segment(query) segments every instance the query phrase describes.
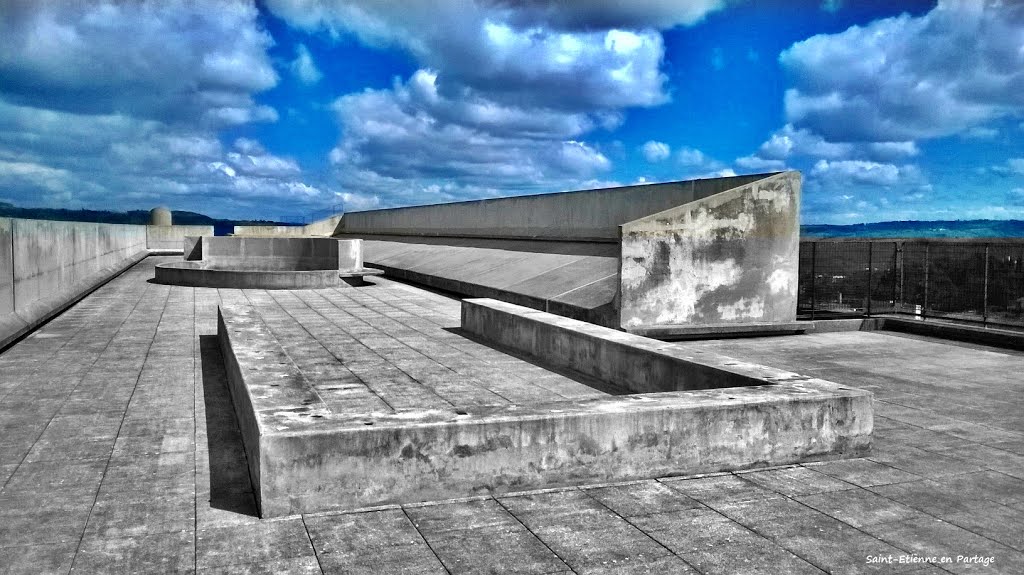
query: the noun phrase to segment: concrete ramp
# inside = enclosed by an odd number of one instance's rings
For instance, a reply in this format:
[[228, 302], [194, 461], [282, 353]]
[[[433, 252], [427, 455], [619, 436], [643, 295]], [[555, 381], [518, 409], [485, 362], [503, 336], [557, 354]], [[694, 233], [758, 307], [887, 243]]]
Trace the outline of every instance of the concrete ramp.
[[385, 271], [389, 276], [461, 295], [492, 298], [606, 326], [616, 327], [618, 319], [614, 303], [619, 286], [618, 273], [618, 246], [608, 243], [564, 242], [411, 236], [361, 235], [364, 239], [364, 259], [367, 264]]
[[467, 296], [492, 298], [606, 326], [669, 339], [711, 333], [721, 336], [801, 331], [795, 323], [801, 177], [794, 171], [542, 195], [368, 211], [344, 214], [335, 236], [366, 238], [366, 262], [397, 278]]

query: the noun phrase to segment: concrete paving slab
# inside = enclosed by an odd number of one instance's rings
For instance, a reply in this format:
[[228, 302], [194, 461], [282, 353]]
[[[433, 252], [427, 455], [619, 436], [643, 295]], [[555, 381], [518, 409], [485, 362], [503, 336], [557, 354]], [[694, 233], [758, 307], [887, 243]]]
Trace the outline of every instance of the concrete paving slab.
[[300, 557], [298, 558], [289, 558], [251, 563], [241, 563], [217, 567], [216, 572], [221, 574], [238, 575], [318, 575], [324, 573], [315, 557]]
[[[199, 531], [260, 526], [247, 476], [231, 472], [244, 458], [216, 347], [209, 345], [216, 330], [216, 306], [223, 301], [250, 300], [241, 292], [183, 288], [173, 294], [148, 284], [154, 258], [148, 259], [50, 322], [33, 336], [0, 353], [0, 374], [18, 374], [17, 387], [0, 377], [0, 474], [14, 474], [53, 415], [121, 414], [142, 421], [147, 413], [128, 414], [128, 400], [153, 346], [165, 371], [167, 357], [177, 357], [183, 367], [171, 369], [176, 387], [194, 378], [193, 396], [171, 389], [167, 395], [182, 399], [196, 423], [192, 442], [187, 427], [167, 426], [166, 435], [194, 446], [193, 457], [166, 462], [181, 469], [151, 483], [126, 471], [99, 481], [89, 474], [54, 475], [10, 492], [0, 486], [0, 573], [67, 572], [73, 559], [76, 572], [163, 572], [178, 564], [186, 573], [195, 566], [195, 534], [164, 544], [165, 536], [93, 538], [92, 534], [143, 533], [154, 523], [141, 511], [112, 515], [109, 531], [99, 529], [106, 506], [125, 496], [129, 507], [150, 497], [159, 518], [177, 504], [158, 502], [168, 488], [194, 507]], [[793, 556], [831, 572], [947, 572], [923, 563], [880, 565], [865, 563], [867, 553], [903, 555], [931, 553], [989, 556], [994, 560], [962, 572], [1019, 574], [1019, 516], [1024, 506], [1014, 495], [1017, 484], [993, 475], [947, 485], [946, 481], [978, 472], [949, 474], [920, 459], [936, 454], [1012, 478], [1024, 480], [1024, 458], [1014, 451], [1014, 440], [975, 436], [971, 440], [878, 416], [873, 446], [880, 461], [921, 475], [922, 481], [891, 484], [872, 489], [921, 489], [922, 497], [960, 490], [978, 508], [951, 510], [942, 523], [926, 513], [873, 493], [859, 501], [842, 494], [867, 492], [860, 489], [833, 490], [842, 480], [818, 472], [815, 465], [726, 474], [778, 495], [723, 488], [718, 504], [710, 486], [701, 496], [731, 516], [701, 508], [655, 512], [661, 491], [686, 478], [583, 489], [622, 513], [652, 510], [620, 520], [657, 538], [677, 554], [616, 566], [604, 572], [673, 572], [680, 557], [710, 572], [784, 572], [807, 567]], [[926, 424], [931, 414], [1012, 432], [1019, 417], [1019, 355], [885, 334], [854, 333], [687, 343], [794, 371], [819, 374], [854, 385], [861, 384], [894, 405], [928, 411], [913, 421]], [[493, 353], [476, 344], [454, 346], [445, 328], [458, 325], [458, 301], [382, 279], [376, 287], [345, 292], [360, 295], [323, 309], [333, 325], [346, 324], [348, 341], [359, 347], [359, 338], [383, 332], [447, 366], [474, 366], [511, 382], [537, 378], [533, 365], [497, 361]], [[385, 553], [353, 532], [369, 526], [340, 527], [319, 538], [311, 526], [325, 515], [303, 516], [317, 552], [321, 538], [349, 551], [319, 555], [323, 573], [446, 573], [437, 556], [470, 570], [528, 563], [532, 555], [526, 550], [481, 558], [458, 548], [436, 554], [424, 543]], [[200, 572], [315, 572], [315, 556], [276, 559], [257, 566], [243, 549], [236, 549], [224, 564]], [[779, 528], [756, 533], [738, 521], [740, 508], [783, 506], [790, 496], [823, 509], [778, 518]], [[452, 517], [472, 524], [480, 505], [469, 501], [444, 504]], [[269, 554], [289, 555], [292, 538], [267, 536], [263, 543]], [[468, 532], [464, 537], [482, 539], [479, 549], [496, 546], [503, 533]], [[185, 331], [160, 329], [160, 317], [189, 318]], [[4, 444], [19, 454], [16, 460], [3, 460]], [[143, 395], [159, 396], [159, 386], [145, 389]], [[336, 297], [327, 291], [316, 298], [329, 302]], [[125, 452], [117, 461], [132, 461]]]
[[643, 482], [612, 486], [591, 488], [584, 487], [586, 494], [592, 497], [622, 517], [628, 518], [633, 516], [672, 512], [684, 509], [701, 508], [703, 504], [657, 482]]
[[943, 519], [966, 530], [1000, 543], [1019, 551], [1024, 551], [1024, 530], [1018, 529], [1007, 529], [1007, 526], [1019, 526], [1024, 525], [1024, 508], [989, 503], [977, 506], [969, 510], [947, 514]]
[[746, 475], [726, 474], [693, 479], [687, 478], [669, 478], [658, 480], [663, 484], [677, 491], [706, 505], [714, 506], [716, 504], [755, 501], [782, 497], [782, 495], [748, 480]]
[[692, 509], [676, 512], [651, 515], [633, 520], [636, 526], [701, 573], [821, 573], [820, 569], [713, 510], [707, 509]]
[[[307, 558], [315, 558], [315, 553], [301, 518], [289, 518], [246, 525], [205, 529], [196, 533], [196, 565], [199, 569], [212, 570], [217, 567], [245, 563], [260, 563], [284, 559]], [[244, 550], [244, 560], [240, 560], [238, 550]]]
[[[901, 521], [920, 516], [919, 512], [908, 506], [899, 503], [875, 492], [862, 489], [854, 489], [800, 497], [796, 499], [804, 504], [843, 522], [858, 528], [874, 524]], [[920, 485], [922, 489], [927, 485]]]
[[0, 550], [5, 560], [0, 564], [0, 573], [7, 575], [14, 575], [24, 573], [30, 573], [44, 575], [66, 575], [70, 570], [79, 544], [79, 540], [70, 540], [60, 543], [47, 543], [10, 547], [6, 547]]
[[324, 574], [371, 575], [382, 573], [392, 573], [400, 575], [447, 575], [451, 573], [444, 567], [430, 548], [424, 544], [394, 547], [385, 554], [374, 550], [361, 550], [353, 552], [325, 555], [320, 558], [320, 568]]
[[86, 538], [111, 538], [134, 537], [151, 534], [194, 531], [196, 523], [195, 492], [190, 489], [182, 489], [167, 491], [154, 489], [130, 492], [106, 493], [99, 497], [92, 507], [85, 533]]
[[76, 555], [71, 573], [76, 574], [113, 573], [182, 573], [195, 573], [195, 536], [193, 530], [174, 533], [164, 533], [134, 537], [107, 539], [84, 539]]
[[787, 496], [792, 497], [852, 489], [856, 487], [852, 484], [839, 480], [810, 468], [801, 466], [793, 466], [778, 469], [758, 471], [741, 474], [741, 477], [763, 487]]
[[816, 471], [862, 487], [866, 487], [906, 482], [918, 481], [923, 477], [866, 459], [853, 459], [851, 460], [833, 461], [810, 466]]
[[955, 573], [1020, 573], [1024, 568], [1024, 555], [1001, 544], [930, 516], [924, 515], [903, 521], [870, 525], [863, 528], [866, 532], [905, 551], [904, 560], [908, 562], [924, 563], [929, 558], [949, 558], [949, 563], [934, 563], [943, 569]]

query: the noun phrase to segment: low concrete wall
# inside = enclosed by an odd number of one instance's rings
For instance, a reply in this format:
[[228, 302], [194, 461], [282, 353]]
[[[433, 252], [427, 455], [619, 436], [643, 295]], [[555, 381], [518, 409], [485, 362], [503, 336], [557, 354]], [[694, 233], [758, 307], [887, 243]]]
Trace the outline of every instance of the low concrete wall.
[[380, 270], [362, 268], [362, 240], [343, 240], [313, 237], [279, 238], [257, 237], [185, 237], [183, 241], [184, 260], [156, 264], [154, 280], [158, 283], [183, 286], [246, 289], [318, 289], [342, 285], [342, 278], [381, 274]]
[[152, 252], [181, 253], [184, 237], [189, 236], [214, 236], [214, 226], [194, 225], [146, 226], [146, 247]]
[[618, 241], [620, 224], [763, 178], [764, 174], [708, 179], [560, 193], [346, 213], [335, 233], [356, 234], [379, 234], [539, 239]]
[[0, 347], [5, 346], [52, 317], [103, 283], [148, 255], [146, 226], [0, 218]]
[[305, 226], [234, 226], [232, 236], [251, 237], [303, 237], [308, 235], [305, 230]]
[[[588, 399], [486, 406], [463, 411], [454, 408], [370, 413], [337, 411], [322, 400], [310, 379], [291, 360], [252, 306], [221, 306], [217, 332], [260, 512], [263, 517], [517, 491], [550, 487], [741, 469], [865, 455], [870, 446], [872, 424], [871, 393], [736, 360], [724, 367], [724, 381], [757, 382], [743, 387], [593, 397]], [[610, 329], [605, 334], [642, 339]]]
[[291, 270], [338, 269], [339, 257], [339, 241], [331, 238], [216, 237], [203, 237], [201, 243], [200, 258], [212, 266], [237, 266], [241, 269], [284, 269]]
[[339, 214], [302, 226], [234, 226], [233, 236], [260, 237], [304, 237], [308, 236], [321, 237], [328, 237], [335, 234], [344, 215]]
[[796, 319], [799, 240], [799, 215], [801, 180], [799, 172], [785, 172], [624, 224], [621, 229], [621, 283], [620, 322], [623, 329], [649, 329], [654, 327], [792, 322]]
[[714, 354], [703, 354], [696, 358], [670, 344], [604, 327], [490, 299], [467, 299], [462, 301], [462, 329], [476, 337], [536, 358], [547, 366], [573, 370], [606, 382], [629, 393], [645, 393], [755, 386], [784, 380], [783, 371]]

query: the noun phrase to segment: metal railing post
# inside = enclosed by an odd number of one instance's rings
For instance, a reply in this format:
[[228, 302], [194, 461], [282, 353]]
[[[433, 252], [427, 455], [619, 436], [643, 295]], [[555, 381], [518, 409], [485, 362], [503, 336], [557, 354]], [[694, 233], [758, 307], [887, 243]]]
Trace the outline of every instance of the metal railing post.
[[[893, 242], [893, 246], [894, 250], [893, 254], [891, 294], [891, 298], [893, 307], [893, 313], [902, 310], [902, 301], [900, 305], [897, 309], [897, 301], [896, 294], [897, 290], [896, 279], [896, 270], [900, 263], [899, 260], [900, 251], [899, 251], [899, 242]], [[902, 269], [899, 276], [902, 282]]]
[[869, 240], [868, 243], [868, 265], [867, 288], [867, 298], [865, 310], [865, 315], [870, 317], [871, 313], [872, 282], [873, 270], [873, 242]]
[[811, 320], [813, 321], [815, 317], [816, 301], [816, 254], [817, 242], [812, 242], [811, 255]]
[[929, 295], [930, 251], [930, 245], [926, 241], [925, 244], [924, 280], [924, 293], [922, 311], [922, 319], [927, 319], [927, 314]]
[[984, 273], [983, 296], [983, 327], [987, 326], [988, 291], [989, 289], [989, 244], [986, 242], [984, 253]]

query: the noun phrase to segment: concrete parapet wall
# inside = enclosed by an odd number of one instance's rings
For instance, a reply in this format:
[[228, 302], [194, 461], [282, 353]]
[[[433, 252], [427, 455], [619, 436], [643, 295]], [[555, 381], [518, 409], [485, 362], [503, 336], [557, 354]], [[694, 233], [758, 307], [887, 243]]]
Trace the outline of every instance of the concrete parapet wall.
[[620, 224], [766, 177], [762, 175], [741, 176], [560, 193], [346, 213], [335, 233], [356, 234], [378, 234], [576, 240], [618, 241]]
[[146, 226], [146, 246], [150, 251], [159, 252], [169, 252], [180, 253], [185, 236], [214, 236], [214, 226], [198, 225], [183, 225], [155, 226]]
[[800, 174], [796, 172], [784, 172], [624, 224], [621, 229], [620, 326], [626, 330], [656, 327], [791, 322], [796, 318], [799, 239]]
[[0, 223], [0, 347], [5, 346], [76, 301], [109, 279], [148, 255], [146, 226], [1, 218]]
[[235, 236], [248, 237], [303, 237], [308, 235], [305, 230], [305, 226], [234, 226], [232, 234]]
[[328, 237], [334, 235], [344, 214], [338, 214], [303, 226], [234, 226], [233, 235], [249, 237], [255, 236], [270, 237]]

